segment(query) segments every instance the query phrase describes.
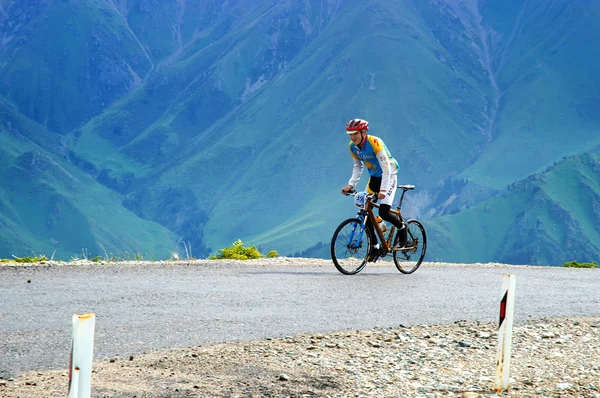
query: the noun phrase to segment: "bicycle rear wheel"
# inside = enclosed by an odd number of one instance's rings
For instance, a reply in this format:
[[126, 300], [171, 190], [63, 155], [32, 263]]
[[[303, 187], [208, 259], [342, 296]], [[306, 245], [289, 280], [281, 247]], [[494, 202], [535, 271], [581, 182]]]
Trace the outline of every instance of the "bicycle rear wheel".
[[[418, 220], [410, 220], [407, 222], [408, 234], [408, 238], [405, 247], [408, 249], [398, 250], [393, 252], [394, 263], [399, 271], [404, 274], [410, 274], [416, 271], [423, 261], [426, 251], [427, 243], [426, 234], [423, 226]], [[400, 235], [396, 234], [395, 243], [398, 241]]]
[[366, 265], [372, 239], [369, 233], [368, 229], [361, 230], [362, 219], [357, 218], [351, 218], [342, 222], [337, 228], [333, 235], [331, 243], [331, 254], [333, 262], [338, 271], [343, 274], [350, 275], [356, 274], [362, 270]]

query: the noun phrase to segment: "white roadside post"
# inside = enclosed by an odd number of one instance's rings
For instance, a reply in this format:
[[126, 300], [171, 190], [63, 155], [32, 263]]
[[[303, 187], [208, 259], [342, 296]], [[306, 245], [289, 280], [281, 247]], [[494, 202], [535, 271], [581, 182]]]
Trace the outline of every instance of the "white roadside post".
[[502, 274], [502, 296], [500, 306], [500, 311], [498, 335], [498, 341], [496, 373], [496, 380], [495, 387], [497, 392], [507, 389], [509, 384], [510, 363], [514, 312], [515, 300], [515, 287], [516, 275]]
[[95, 314], [90, 314], [78, 315], [74, 314], [72, 319], [73, 325], [72, 348], [70, 362], [68, 398], [89, 398], [91, 394], [91, 379], [93, 356], [93, 347], [95, 323]]

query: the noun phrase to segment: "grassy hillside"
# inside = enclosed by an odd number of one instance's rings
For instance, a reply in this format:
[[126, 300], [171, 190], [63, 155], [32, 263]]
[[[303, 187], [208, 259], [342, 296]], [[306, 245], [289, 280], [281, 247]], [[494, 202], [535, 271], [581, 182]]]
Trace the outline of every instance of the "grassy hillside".
[[119, 16], [113, 12], [106, 1], [92, 0], [84, 2], [14, 2], [4, 6], [4, 13], [0, 15], [0, 25], [3, 33], [0, 48], [0, 95], [11, 101], [22, 113], [52, 131], [64, 134], [101, 112], [108, 105], [140, 84], [153, 66], [135, 38]]
[[[596, 243], [600, 240], [600, 152], [596, 151], [564, 159], [540, 173], [528, 177], [510, 185], [507, 191], [465, 211], [433, 219], [424, 222], [428, 238], [426, 261], [465, 262], [498, 262], [511, 264], [562, 265], [565, 261], [596, 262], [600, 259], [600, 249]], [[299, 256], [329, 258], [330, 240], [330, 235], [306, 250], [294, 253]], [[410, 204], [410, 196], [406, 198]]]
[[[239, 238], [289, 251], [301, 250], [329, 232], [331, 223], [340, 218], [338, 188], [346, 182], [352, 169], [343, 126], [349, 118], [360, 116], [372, 120], [373, 133], [383, 136], [402, 166], [401, 181], [426, 181], [431, 188], [447, 171], [467, 167], [475, 155], [473, 143], [485, 144], [485, 136], [476, 132], [487, 121], [477, 111], [485, 108], [485, 75], [475, 60], [461, 61], [469, 67], [457, 73], [456, 66], [439, 59], [452, 60], [452, 55], [442, 47], [412, 7], [381, 2], [366, 3], [354, 1], [342, 12], [316, 4], [310, 9], [282, 4], [268, 8], [259, 8], [227, 36], [163, 69], [140, 90], [79, 130], [73, 145], [78, 156], [89, 160], [118, 180], [126, 170], [137, 169], [136, 177], [149, 176], [143, 164], [162, 162], [157, 187], [187, 187], [197, 199], [197, 213], [208, 213], [204, 234], [207, 246], [215, 250]], [[161, 202], [157, 201], [138, 205], [152, 208]], [[197, 236], [198, 232], [187, 230], [180, 233]], [[268, 203], [264, 203], [263, 194], [268, 194]], [[356, 26], [350, 34], [346, 26]], [[354, 54], [361, 54], [359, 63]]]
[[507, 7], [505, 3], [486, 2], [483, 6], [484, 24], [489, 34], [490, 45], [493, 50], [493, 71], [500, 93], [500, 106], [495, 124], [494, 141], [473, 164], [459, 175], [483, 186], [503, 187], [534, 172], [541, 170], [562, 157], [584, 152], [600, 143], [600, 117], [596, 110], [600, 108], [600, 77], [596, 66], [600, 61], [600, 52], [590, 50], [589, 44], [600, 40], [600, 32], [597, 28], [600, 18], [600, 6], [593, 2], [571, 1], [566, 0], [550, 2], [539, 0], [512, 3], [519, 6]]
[[[155, 223], [140, 219], [122, 207], [118, 196], [93, 180], [89, 176], [65, 161], [57, 137], [39, 125], [30, 121], [11, 107], [0, 103], [0, 159], [4, 166], [0, 172], [0, 223], [3, 227], [0, 233], [0, 259], [12, 256], [44, 255], [64, 260], [87, 253], [94, 256], [99, 255], [104, 258], [110, 253], [115, 256], [126, 256], [126, 251], [132, 256], [137, 253], [147, 258], [169, 258], [171, 251], [177, 248], [177, 238], [165, 228]], [[35, 140], [45, 136], [43, 147]]]
[[561, 265], [566, 261], [599, 261], [600, 249], [597, 244], [600, 240], [600, 152], [594, 152], [562, 160], [545, 171], [510, 185], [507, 192], [458, 214], [439, 218], [427, 222], [429, 240], [428, 259], [461, 262], [501, 262], [519, 264]]
[[[373, 134], [382, 137], [400, 164], [399, 182], [418, 185], [406, 205], [406, 214], [429, 219], [439, 238], [431, 244], [436, 258], [497, 258], [547, 262], [558, 255], [552, 242], [560, 238], [549, 219], [573, 227], [573, 220], [587, 226], [568, 196], [548, 193], [562, 184], [561, 179], [545, 181], [545, 190], [514, 196], [515, 183], [567, 156], [592, 151], [599, 143], [598, 51], [593, 51], [600, 16], [598, 6], [588, 2], [559, 0], [549, 3], [539, 0], [501, 2], [440, 0], [431, 2], [347, 1], [274, 1], [270, 0], [182, 2], [95, 0], [87, 2], [0, 2], [0, 99], [7, 110], [1, 154], [6, 160], [0, 214], [8, 229], [32, 222], [37, 228], [19, 232], [7, 247], [50, 241], [73, 241], [72, 248], [92, 239], [111, 241], [110, 234], [121, 227], [122, 235], [113, 241], [132, 248], [142, 236], [153, 247], [182, 239], [191, 242], [196, 256], [205, 256], [237, 240], [282, 253], [318, 253], [339, 222], [355, 213], [352, 202], [338, 193], [350, 176], [352, 164], [343, 127], [349, 118], [360, 117], [370, 120]], [[525, 247], [508, 238], [502, 247], [482, 245], [468, 253], [456, 244], [467, 240], [472, 229], [481, 237], [508, 236], [508, 209], [521, 209], [523, 226], [539, 246]], [[56, 239], [49, 226], [65, 231], [79, 224], [86, 226], [80, 237]], [[541, 223], [527, 217], [528, 200], [552, 204], [535, 209]], [[596, 241], [591, 238], [578, 246], [578, 253], [595, 253]], [[35, 211], [24, 214], [37, 203], [20, 197], [30, 190], [40, 197]], [[469, 212], [488, 205], [486, 223]], [[13, 118], [36, 126], [15, 131]], [[455, 216], [461, 228], [447, 225], [442, 214]], [[102, 228], [95, 223], [104, 211], [111, 212]], [[76, 181], [77, 193], [68, 188]]]

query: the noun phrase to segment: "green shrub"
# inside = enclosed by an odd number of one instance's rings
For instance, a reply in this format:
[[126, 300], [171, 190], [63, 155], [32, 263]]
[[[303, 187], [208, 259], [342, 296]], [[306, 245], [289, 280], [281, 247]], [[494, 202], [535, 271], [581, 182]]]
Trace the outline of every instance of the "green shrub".
[[575, 268], [598, 268], [598, 266], [596, 262], [588, 263], [579, 263], [575, 260], [570, 262], [565, 262], [562, 267]]
[[50, 259], [43, 255], [42, 256], [36, 257], [29, 257], [31, 256], [19, 258], [20, 257], [14, 257], [14, 260], [11, 260], [18, 263], [37, 263], [43, 261], [47, 261]]
[[218, 250], [218, 254], [215, 256], [210, 256], [209, 259], [231, 259], [240, 260], [255, 259], [263, 257], [255, 246], [244, 248], [242, 241], [238, 239], [234, 242], [232, 246], [227, 247], [223, 249]]
[[274, 250], [270, 251], [267, 255], [268, 258], [274, 258], [279, 256], [278, 252]]

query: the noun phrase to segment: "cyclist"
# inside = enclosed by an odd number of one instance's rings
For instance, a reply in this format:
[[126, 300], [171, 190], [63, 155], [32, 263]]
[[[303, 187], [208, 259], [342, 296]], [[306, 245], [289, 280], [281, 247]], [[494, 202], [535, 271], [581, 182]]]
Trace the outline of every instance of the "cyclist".
[[[390, 212], [396, 191], [397, 181], [398, 163], [391, 155], [381, 138], [367, 134], [369, 127], [369, 122], [362, 119], [351, 119], [346, 126], [346, 132], [350, 137], [349, 149], [354, 162], [352, 174], [347, 186], [342, 188], [342, 193], [346, 194], [356, 186], [363, 172], [363, 165], [367, 167], [370, 177], [367, 186], [367, 192], [371, 194], [378, 193], [377, 197], [380, 201], [379, 216], [384, 220], [396, 226], [400, 235], [399, 241], [396, 248], [405, 246], [407, 238], [407, 232], [406, 228], [400, 219]], [[368, 220], [367, 225], [372, 235], [376, 236], [373, 226]], [[371, 253], [377, 253], [376, 249]]]

